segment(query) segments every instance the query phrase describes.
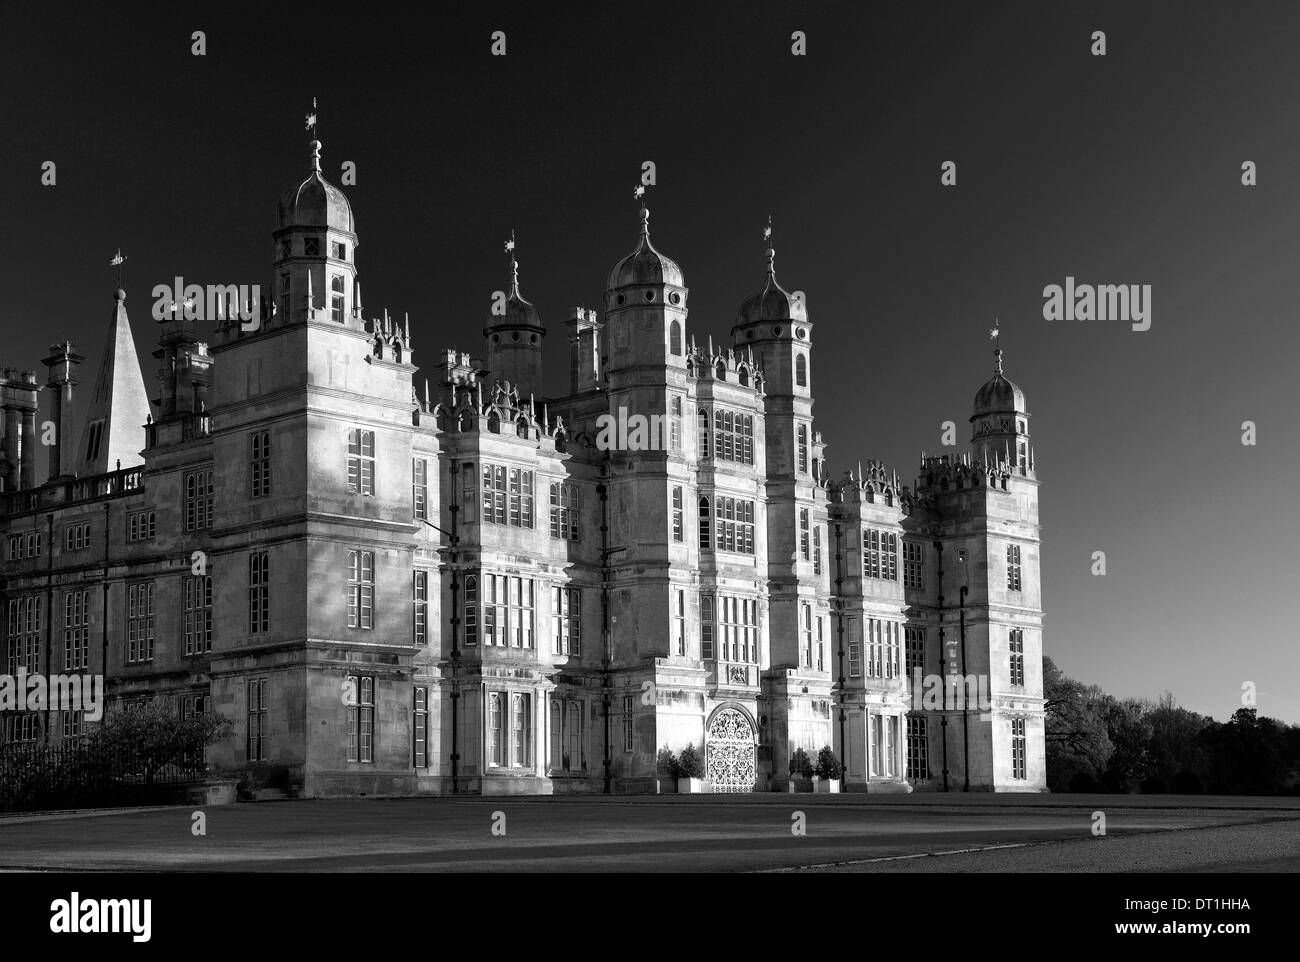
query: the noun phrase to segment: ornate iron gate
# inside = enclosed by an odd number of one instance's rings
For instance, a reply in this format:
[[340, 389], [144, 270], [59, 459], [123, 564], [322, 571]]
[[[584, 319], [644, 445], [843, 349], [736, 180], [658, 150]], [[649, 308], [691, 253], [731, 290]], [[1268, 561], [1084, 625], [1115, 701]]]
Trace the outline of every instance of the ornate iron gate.
[[719, 793], [745, 793], [754, 791], [756, 779], [756, 747], [753, 727], [743, 713], [735, 709], [725, 708], [717, 713], [710, 724], [707, 737], [706, 768], [712, 791]]

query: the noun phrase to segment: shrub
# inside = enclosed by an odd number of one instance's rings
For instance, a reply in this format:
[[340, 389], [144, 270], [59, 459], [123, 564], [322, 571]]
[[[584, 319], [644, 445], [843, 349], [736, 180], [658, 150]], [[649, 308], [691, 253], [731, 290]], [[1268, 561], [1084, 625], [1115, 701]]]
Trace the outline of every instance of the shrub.
[[814, 766], [807, 752], [801, 747], [795, 750], [791, 757], [789, 769], [792, 776], [807, 777], [811, 777], [814, 773]]
[[702, 759], [692, 743], [683, 749], [678, 759], [678, 778], [702, 778], [706, 775]]
[[835, 780], [841, 778], [843, 771], [843, 767], [830, 746], [824, 746], [819, 750], [815, 773], [821, 779]]
[[659, 751], [657, 757], [657, 771], [660, 776], [674, 778], [679, 777], [680, 764], [677, 757], [666, 744]]

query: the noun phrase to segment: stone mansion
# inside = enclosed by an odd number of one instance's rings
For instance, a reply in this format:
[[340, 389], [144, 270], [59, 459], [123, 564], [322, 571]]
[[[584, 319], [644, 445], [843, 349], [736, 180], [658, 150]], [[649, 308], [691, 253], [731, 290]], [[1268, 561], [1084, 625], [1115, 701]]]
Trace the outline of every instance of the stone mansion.
[[[656, 792], [658, 751], [695, 745], [707, 765], [707, 791], [746, 792], [785, 788], [793, 752], [832, 746], [845, 765], [844, 791], [1045, 791], [1038, 485], [1024, 393], [997, 369], [975, 396], [967, 451], [923, 459], [912, 487], [874, 460], [833, 477], [813, 414], [813, 325], [802, 302], [777, 283], [772, 249], [725, 342], [690, 331], [684, 271], [652, 245], [644, 207], [631, 250], [610, 269], [601, 310], [574, 309], [565, 323], [570, 382], [564, 397], [542, 397], [543, 342], [558, 333], [521, 294], [517, 263], [485, 327], [481, 353], [434, 352], [419, 380], [410, 324], [364, 312], [357, 273], [358, 234], [349, 200], [320, 174], [320, 142], [312, 141], [308, 176], [279, 199], [272, 290], [245, 325], [231, 308], [205, 325], [178, 309], [158, 320], [154, 391], [147, 393], [122, 290], [116, 291], [91, 396], [78, 397], [80, 355], [69, 341], [50, 348], [43, 386], [32, 372], [5, 369], [0, 376], [0, 574], [5, 672], [103, 674], [110, 705], [165, 696], [183, 713], [218, 711], [234, 721], [233, 734], [208, 749], [212, 772], [254, 776], [285, 768], [306, 795]], [[4, 746], [77, 739], [90, 723], [71, 710], [3, 711]], [[610, 443], [601, 424], [621, 415], [656, 417], [657, 444]], [[975, 699], [921, 703], [922, 680], [954, 674]], [[43, 446], [35, 411], [43, 387], [57, 432]]]

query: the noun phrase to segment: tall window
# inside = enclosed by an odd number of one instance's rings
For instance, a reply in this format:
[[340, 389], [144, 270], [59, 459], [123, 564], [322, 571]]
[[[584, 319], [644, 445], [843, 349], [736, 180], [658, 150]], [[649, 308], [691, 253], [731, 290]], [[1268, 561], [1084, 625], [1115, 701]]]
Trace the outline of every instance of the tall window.
[[898, 581], [897, 538], [895, 534], [874, 529], [863, 529], [863, 560], [865, 577], [890, 581]]
[[348, 432], [348, 492], [365, 495], [374, 495], [375, 447], [373, 431], [354, 428]]
[[250, 433], [250, 495], [254, 498], [269, 496], [271, 489], [270, 436], [269, 430], [261, 430]]
[[670, 403], [670, 450], [678, 453], [681, 449], [681, 440], [683, 403], [680, 396], [672, 396]]
[[711, 595], [702, 595], [700, 599], [701, 621], [701, 659], [706, 660], [711, 660], [715, 657], [714, 642], [714, 601]]
[[156, 531], [156, 512], [151, 509], [129, 513], [127, 517], [127, 542], [137, 542], [154, 538]]
[[513, 692], [511, 709], [512, 731], [511, 748], [511, 767], [527, 767], [529, 762], [529, 737], [530, 727], [528, 723], [530, 697], [526, 694]]
[[813, 559], [814, 575], [820, 575], [822, 572], [822, 549], [821, 526], [814, 526], [812, 531], [813, 539]]
[[675, 485], [672, 489], [672, 537], [674, 542], [684, 542], [684, 505], [683, 488]]
[[896, 768], [898, 724], [898, 716], [888, 716], [883, 719], [884, 739], [884, 776], [893, 777], [897, 775]]
[[569, 483], [552, 483], [549, 488], [550, 498], [550, 534], [552, 538], [575, 541], [579, 541], [579, 495], [576, 485]]
[[806, 356], [801, 353], [797, 353], [795, 359], [795, 381], [797, 386], [803, 387], [807, 387], [807, 363]]
[[505, 741], [505, 722], [503, 702], [506, 696], [504, 692], [494, 692], [488, 693], [488, 764], [492, 767], [502, 767], [505, 761], [504, 749]]
[[427, 686], [415, 686], [413, 694], [413, 768], [428, 768], [428, 747], [429, 725], [428, 690]]
[[209, 653], [212, 647], [212, 617], [213, 581], [211, 575], [183, 577], [183, 588], [185, 640], [184, 651], [187, 656]]
[[1015, 629], [1010, 632], [1009, 648], [1010, 652], [1010, 684], [1014, 687], [1023, 687], [1025, 683], [1025, 663], [1023, 630]]
[[862, 650], [861, 621], [856, 617], [849, 617], [848, 622], [848, 632], [849, 642], [848, 649], [849, 677], [862, 677]]
[[924, 590], [924, 559], [925, 555], [924, 544], [920, 542], [905, 540], [903, 544], [904, 578], [904, 589]]
[[84, 714], [83, 710], [65, 709], [62, 713], [62, 735], [65, 740], [74, 740], [79, 738], [85, 733], [84, 726]]
[[812, 621], [812, 609], [809, 603], [801, 603], [800, 634], [802, 662], [803, 667], [811, 667], [812, 663], [813, 632]]
[[723, 660], [742, 663], [756, 663], [758, 659], [757, 614], [757, 600], [723, 596], [717, 600], [720, 607], [719, 622], [721, 648], [719, 657]]
[[528, 528], [533, 528], [533, 472], [484, 462], [482, 469], [483, 490], [482, 501], [484, 522]]
[[127, 663], [138, 663], [152, 660], [154, 637], [153, 582], [139, 582], [128, 586], [127, 657]]
[[248, 567], [249, 633], [254, 634], [269, 632], [269, 552], [263, 551], [250, 553]]
[[804, 561], [810, 560], [810, 530], [809, 509], [800, 509], [799, 515], [800, 545], [800, 555]]
[[292, 299], [292, 279], [290, 273], [286, 272], [281, 274], [280, 279], [280, 294], [279, 313], [281, 322], [286, 321], [289, 317], [291, 309]]
[[698, 411], [699, 431], [699, 458], [704, 459], [710, 457], [710, 441], [709, 437], [710, 429], [710, 419], [707, 411], [702, 409]]
[[266, 723], [267, 701], [266, 694], [267, 678], [255, 678], [248, 681], [248, 718], [247, 757], [248, 761], [261, 761], [266, 759]]
[[581, 616], [582, 610], [580, 589], [571, 587], [552, 586], [552, 621], [553, 649], [555, 654], [577, 656], [582, 654], [581, 637]]
[[504, 647], [533, 648], [534, 586], [532, 579], [486, 573], [483, 577], [484, 594], [482, 611], [483, 617], [483, 635], [485, 644]]
[[822, 616], [817, 616], [816, 621], [817, 647], [817, 654], [816, 667], [818, 671], [824, 671], [824, 620]]
[[72, 590], [64, 593], [64, 667], [66, 671], [88, 668], [89, 626], [89, 590]]
[[211, 527], [213, 506], [213, 473], [211, 467], [184, 473], [184, 501], [185, 531], [192, 531]]
[[669, 335], [669, 353], [674, 356], [682, 356], [682, 331], [680, 321], [674, 320], [670, 322]]
[[1021, 549], [1019, 545], [1008, 545], [1007, 549], [1008, 591], [1021, 591]]
[[754, 502], [719, 495], [717, 499], [716, 530], [716, 549], [754, 555], [755, 516]]
[[716, 436], [714, 455], [717, 459], [753, 465], [753, 419], [751, 415], [720, 408], [715, 410], [714, 425]]
[[905, 630], [905, 670], [907, 677], [911, 678], [916, 670], [924, 671], [925, 667], [924, 656], [924, 629], [920, 627], [908, 626]]
[[879, 776], [883, 775], [882, 756], [883, 728], [883, 717], [877, 713], [869, 717], [870, 737], [870, 771], [873, 776]]
[[29, 742], [34, 742], [38, 739], [40, 730], [38, 713], [31, 712], [22, 714], [8, 714], [6, 718], [6, 741], [10, 744]]
[[563, 768], [568, 771], [580, 771], [586, 768], [582, 736], [583, 708], [581, 701], [569, 700], [564, 726], [564, 749], [562, 761]]
[[477, 645], [478, 641], [478, 577], [470, 575], [466, 578], [464, 584], [465, 597], [464, 604], [465, 642], [467, 646]]
[[797, 429], [798, 472], [808, 472], [809, 460], [808, 432], [806, 425], [800, 424]]
[[699, 548], [706, 551], [712, 546], [711, 535], [710, 505], [708, 497], [702, 497], [699, 502], [698, 530], [699, 536]]
[[633, 712], [634, 708], [634, 696], [624, 696], [623, 705], [623, 730], [624, 752], [633, 752], [634, 744]]
[[907, 756], [907, 768], [906, 777], [910, 780], [925, 780], [929, 778], [928, 757], [927, 719], [923, 716], [908, 715], [906, 720]]
[[1016, 779], [1027, 779], [1027, 766], [1026, 762], [1027, 750], [1026, 720], [1022, 718], [1016, 718], [1011, 720], [1012, 734], [1012, 752], [1013, 770], [1012, 777]]
[[369, 763], [374, 761], [374, 751], [375, 711], [376, 705], [374, 676], [364, 675], [347, 675], [348, 690], [355, 693], [355, 704], [345, 706], [348, 718], [348, 761], [353, 762]]
[[674, 589], [675, 596], [674, 613], [674, 633], [676, 641], [676, 655], [681, 656], [686, 656], [686, 620], [685, 589]]
[[342, 323], [345, 319], [345, 282], [342, 275], [334, 275], [331, 280], [331, 321]]
[[10, 600], [8, 606], [8, 629], [7, 674], [15, 676], [20, 668], [25, 668], [28, 673], [40, 672], [41, 618], [41, 598], [37, 594]]
[[422, 569], [417, 569], [412, 571], [413, 636], [413, 643], [417, 646], [426, 646], [428, 641], [429, 571]]
[[413, 518], [420, 520], [428, 519], [428, 460], [423, 458], [414, 458], [412, 464], [412, 500]]
[[348, 627], [355, 628], [372, 629], [374, 612], [374, 555], [371, 551], [350, 550], [347, 557], [348, 568], [347, 581], [348, 605]]

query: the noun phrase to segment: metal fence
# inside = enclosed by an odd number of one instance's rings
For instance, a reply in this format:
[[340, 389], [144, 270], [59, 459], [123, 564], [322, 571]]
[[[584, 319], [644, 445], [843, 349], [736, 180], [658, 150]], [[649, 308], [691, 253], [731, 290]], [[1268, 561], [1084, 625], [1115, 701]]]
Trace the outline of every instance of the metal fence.
[[0, 750], [0, 811], [11, 812], [106, 806], [179, 804], [187, 801], [190, 786], [204, 779], [205, 768], [203, 752], [162, 763], [129, 750], [110, 751], [77, 745], [55, 747], [11, 745]]

